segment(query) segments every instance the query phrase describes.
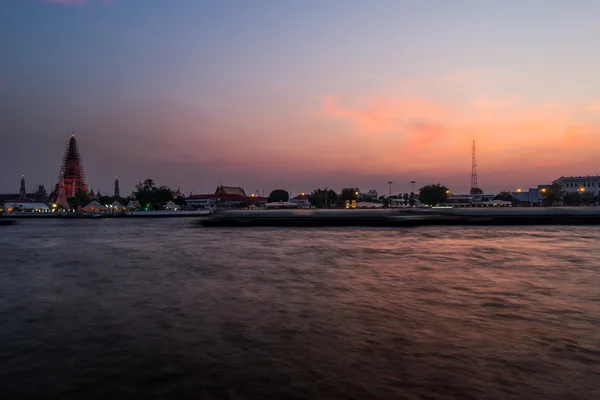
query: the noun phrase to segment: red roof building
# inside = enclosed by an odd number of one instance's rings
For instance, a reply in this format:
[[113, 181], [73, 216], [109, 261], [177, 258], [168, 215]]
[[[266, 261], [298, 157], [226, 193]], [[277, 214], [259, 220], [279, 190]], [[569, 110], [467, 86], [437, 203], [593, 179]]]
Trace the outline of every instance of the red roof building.
[[242, 203], [256, 204], [259, 203], [266, 203], [267, 199], [268, 198], [252, 194], [249, 197], [246, 193], [243, 188], [239, 187], [225, 186], [218, 186], [214, 194], [206, 194], [192, 195], [186, 198], [186, 203], [189, 205], [204, 205], [210, 203], [216, 204], [217, 206], [230, 207], [236, 206]]

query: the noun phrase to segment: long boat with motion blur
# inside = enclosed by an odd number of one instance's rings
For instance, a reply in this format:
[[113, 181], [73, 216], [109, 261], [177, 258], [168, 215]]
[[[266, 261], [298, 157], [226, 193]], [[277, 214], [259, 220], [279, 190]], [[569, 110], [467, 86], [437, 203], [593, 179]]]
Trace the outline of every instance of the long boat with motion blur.
[[235, 210], [219, 211], [200, 221], [203, 226], [214, 227], [247, 227], [260, 226], [305, 227], [359, 226], [372, 227], [407, 227], [437, 225], [600, 225], [600, 207], [556, 207], [548, 208], [526, 207], [505, 207], [500, 208], [423, 208], [366, 210], [350, 209], [273, 210]]

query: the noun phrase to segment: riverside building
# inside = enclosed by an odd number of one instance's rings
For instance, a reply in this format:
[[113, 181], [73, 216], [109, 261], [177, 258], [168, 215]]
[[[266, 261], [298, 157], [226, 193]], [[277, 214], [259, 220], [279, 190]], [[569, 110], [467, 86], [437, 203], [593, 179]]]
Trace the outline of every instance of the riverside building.
[[590, 192], [595, 195], [600, 194], [600, 176], [596, 175], [597, 176], [585, 176], [561, 177], [554, 181], [555, 183], [559, 183], [562, 187], [564, 191], [569, 193], [576, 192]]

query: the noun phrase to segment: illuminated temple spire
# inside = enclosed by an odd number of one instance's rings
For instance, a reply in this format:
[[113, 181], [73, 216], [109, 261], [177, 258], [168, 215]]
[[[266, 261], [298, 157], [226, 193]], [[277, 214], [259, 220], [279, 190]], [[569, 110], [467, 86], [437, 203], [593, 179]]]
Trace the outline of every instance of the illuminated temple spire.
[[[62, 185], [64, 191], [64, 195], [66, 199], [73, 197], [80, 191], [88, 195], [88, 189], [86, 184], [82, 162], [79, 151], [74, 132], [73, 131], [67, 146], [63, 159], [59, 177], [59, 183], [57, 186], [58, 192], [60, 192], [60, 186]], [[60, 197], [60, 193], [56, 193], [58, 198]]]

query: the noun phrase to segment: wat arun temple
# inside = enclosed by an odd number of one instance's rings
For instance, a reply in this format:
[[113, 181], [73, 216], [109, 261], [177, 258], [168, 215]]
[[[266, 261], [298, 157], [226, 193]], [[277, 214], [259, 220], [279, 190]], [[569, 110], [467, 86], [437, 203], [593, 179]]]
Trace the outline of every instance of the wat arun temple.
[[67, 199], [75, 196], [78, 192], [82, 192], [87, 195], [89, 193], [85, 178], [82, 162], [74, 133], [73, 132], [68, 144], [63, 159], [58, 181], [51, 196], [51, 200], [68, 209], [68, 204]]

